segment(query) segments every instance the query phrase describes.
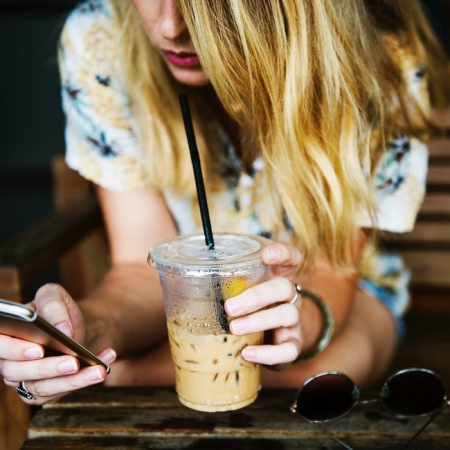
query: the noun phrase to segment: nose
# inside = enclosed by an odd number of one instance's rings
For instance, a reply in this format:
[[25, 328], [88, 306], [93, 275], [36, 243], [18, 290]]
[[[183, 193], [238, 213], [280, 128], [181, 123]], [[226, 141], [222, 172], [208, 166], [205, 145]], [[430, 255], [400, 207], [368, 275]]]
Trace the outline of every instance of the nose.
[[175, 0], [164, 0], [163, 3], [160, 19], [160, 32], [163, 37], [167, 39], [174, 40], [182, 36], [187, 34], [187, 28], [185, 22], [182, 16], [179, 11]]

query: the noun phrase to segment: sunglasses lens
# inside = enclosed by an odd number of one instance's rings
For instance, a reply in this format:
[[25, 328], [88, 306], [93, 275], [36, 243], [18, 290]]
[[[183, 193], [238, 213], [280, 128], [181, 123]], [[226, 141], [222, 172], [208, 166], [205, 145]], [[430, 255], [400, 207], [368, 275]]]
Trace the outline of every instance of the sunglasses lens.
[[392, 412], [399, 415], [408, 416], [417, 416], [429, 414], [438, 411], [444, 404], [446, 395], [445, 391], [445, 387], [441, 379], [434, 373], [425, 369], [411, 369], [397, 373], [387, 381], [382, 390], [382, 396], [386, 407]]
[[349, 411], [355, 403], [358, 396], [358, 392], [357, 388], [349, 378], [342, 374], [323, 374], [311, 379], [305, 383], [299, 392], [297, 397], [296, 412], [306, 419], [313, 422], [318, 422], [331, 420], [340, 417]]

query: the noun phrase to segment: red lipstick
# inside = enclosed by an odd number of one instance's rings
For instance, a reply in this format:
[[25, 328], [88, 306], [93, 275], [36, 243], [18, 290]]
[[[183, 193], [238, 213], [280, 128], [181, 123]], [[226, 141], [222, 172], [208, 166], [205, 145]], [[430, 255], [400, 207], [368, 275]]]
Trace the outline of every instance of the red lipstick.
[[196, 53], [191, 53], [183, 52], [177, 53], [170, 51], [162, 51], [162, 53], [165, 58], [170, 64], [181, 67], [199, 67], [200, 63], [199, 59]]

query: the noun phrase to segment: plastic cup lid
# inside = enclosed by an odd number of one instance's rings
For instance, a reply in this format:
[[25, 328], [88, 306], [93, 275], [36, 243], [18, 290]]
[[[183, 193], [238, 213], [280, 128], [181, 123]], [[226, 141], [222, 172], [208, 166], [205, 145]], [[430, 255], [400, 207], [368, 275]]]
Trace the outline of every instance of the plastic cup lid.
[[268, 239], [258, 236], [234, 234], [220, 234], [214, 235], [214, 250], [209, 250], [205, 243], [205, 237], [201, 234], [189, 235], [181, 236], [160, 242], [152, 246], [149, 251], [148, 261], [151, 266], [160, 265], [168, 267], [184, 269], [206, 269], [212, 266], [216, 269], [223, 270], [237, 266], [260, 264], [261, 260], [261, 252], [262, 248], [272, 242]]

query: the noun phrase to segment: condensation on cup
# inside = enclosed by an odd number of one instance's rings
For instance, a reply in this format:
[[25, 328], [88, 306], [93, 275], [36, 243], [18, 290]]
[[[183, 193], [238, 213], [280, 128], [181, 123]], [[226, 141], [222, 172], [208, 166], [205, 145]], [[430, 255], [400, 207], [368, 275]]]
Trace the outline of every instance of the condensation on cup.
[[213, 412], [239, 409], [252, 403], [257, 397], [261, 386], [260, 377], [260, 365], [244, 360], [241, 354], [245, 346], [262, 344], [263, 332], [240, 336], [232, 335], [227, 328], [231, 318], [226, 316], [223, 306], [227, 299], [239, 294], [248, 288], [269, 279], [269, 267], [261, 262], [261, 249], [273, 241], [262, 237], [236, 234], [214, 234], [214, 250], [208, 250], [203, 234], [176, 237], [156, 244], [150, 248], [148, 260], [151, 267], [157, 268], [163, 292], [170, 346], [176, 374], [176, 390], [180, 401], [189, 408], [202, 411]]

